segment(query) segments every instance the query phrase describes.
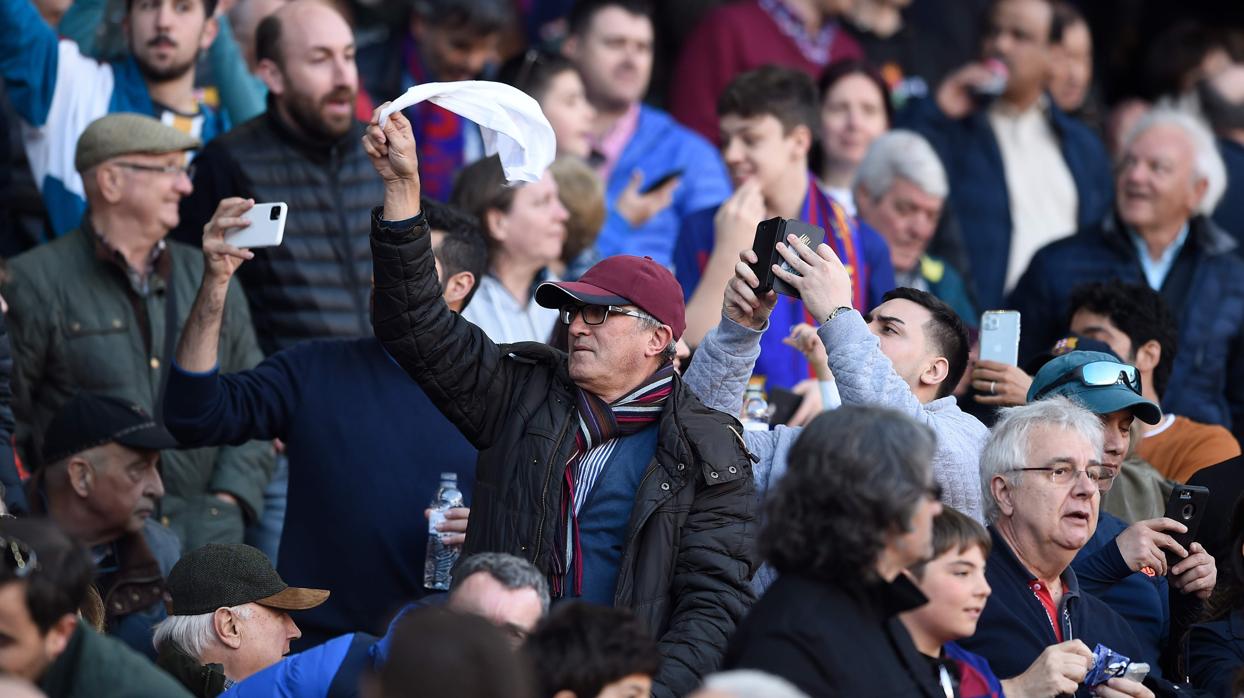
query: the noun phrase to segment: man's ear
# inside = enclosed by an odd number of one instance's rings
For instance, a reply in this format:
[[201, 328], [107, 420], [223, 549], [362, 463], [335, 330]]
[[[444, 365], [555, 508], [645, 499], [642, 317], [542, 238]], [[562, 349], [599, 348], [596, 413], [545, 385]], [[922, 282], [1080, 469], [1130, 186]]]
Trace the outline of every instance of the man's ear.
[[268, 58], [264, 58], [257, 63], [256, 68], [256, 73], [273, 95], [282, 95], [286, 91], [285, 80], [284, 76], [279, 66], [272, 60]]
[[461, 271], [450, 276], [444, 284], [443, 297], [447, 305], [453, 308], [458, 308], [466, 297], [474, 287], [476, 282], [475, 274], [468, 271]]
[[794, 148], [796, 157], [806, 159], [812, 146], [813, 140], [811, 130], [805, 125], [802, 124], [794, 126], [785, 137], [791, 143]]
[[79, 497], [84, 499], [90, 496], [94, 486], [95, 471], [93, 465], [86, 459], [79, 455], [70, 458], [66, 466], [66, 473], [70, 487]]
[[213, 629], [219, 641], [230, 649], [238, 649], [241, 644], [241, 632], [237, 617], [230, 609], [221, 607], [213, 613], [212, 621]]
[[199, 47], [200, 51], [205, 51], [209, 49], [215, 40], [219, 32], [219, 23], [214, 15], [206, 20], [200, 36]]
[[662, 325], [651, 334], [645, 352], [646, 356], [657, 356], [663, 353], [668, 346], [673, 340], [672, 329], [666, 325]]
[[1134, 358], [1132, 362], [1138, 370], [1145, 372], [1149, 372], [1153, 371], [1161, 360], [1162, 352], [1160, 343], [1156, 340], [1149, 340], [1136, 349]]
[[113, 204], [120, 202], [124, 195], [124, 187], [120, 168], [106, 163], [93, 168], [86, 173], [86, 177], [92, 178], [100, 195], [106, 203]]
[[54, 660], [63, 653], [77, 628], [79, 620], [77, 614], [64, 614], [50, 628], [43, 640], [45, 656]]
[[931, 361], [920, 375], [920, 380], [923, 384], [932, 386], [938, 385], [947, 379], [949, 372], [949, 365], [948, 360], [944, 357], [937, 357]]
[[1014, 489], [1009, 481], [1004, 475], [994, 475], [990, 482], [990, 490], [998, 506], [999, 511], [1006, 516], [1013, 515], [1014, 509], [1013, 503]]

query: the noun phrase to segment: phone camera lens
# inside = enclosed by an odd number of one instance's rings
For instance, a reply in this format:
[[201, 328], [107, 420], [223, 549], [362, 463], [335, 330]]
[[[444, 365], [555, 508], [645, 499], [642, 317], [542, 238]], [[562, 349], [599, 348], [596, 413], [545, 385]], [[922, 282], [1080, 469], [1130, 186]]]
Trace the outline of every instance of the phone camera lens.
[[280, 207], [273, 207], [270, 211], [270, 220], [275, 221], [279, 220], [280, 216]]
[[1189, 503], [1184, 505], [1181, 511], [1181, 516], [1183, 520], [1191, 520], [1194, 516], [1196, 512], [1196, 509], [1194, 505]]

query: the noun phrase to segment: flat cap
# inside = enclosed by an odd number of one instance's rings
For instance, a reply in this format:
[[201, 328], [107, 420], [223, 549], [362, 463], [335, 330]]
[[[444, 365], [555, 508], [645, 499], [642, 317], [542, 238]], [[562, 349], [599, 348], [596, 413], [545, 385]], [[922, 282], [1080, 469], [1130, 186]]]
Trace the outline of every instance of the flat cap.
[[197, 139], [148, 116], [131, 113], [113, 113], [95, 120], [87, 127], [78, 140], [75, 155], [75, 167], [80, 174], [111, 158], [131, 154], [161, 154], [191, 150], [200, 147], [201, 142]]
[[263, 552], [244, 544], [207, 544], [181, 556], [166, 578], [166, 585], [172, 600], [171, 615], [197, 615], [214, 612], [218, 608], [254, 603], [280, 610], [306, 610], [322, 604], [329, 597], [329, 591], [311, 588], [292, 587], [285, 583]]

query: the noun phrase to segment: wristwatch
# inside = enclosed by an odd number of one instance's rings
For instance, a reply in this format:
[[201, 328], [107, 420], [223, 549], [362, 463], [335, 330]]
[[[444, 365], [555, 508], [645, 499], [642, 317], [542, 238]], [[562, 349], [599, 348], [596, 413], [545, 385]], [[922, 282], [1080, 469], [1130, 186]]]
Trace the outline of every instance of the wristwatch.
[[838, 306], [830, 313], [823, 324], [827, 324], [835, 319], [839, 314], [853, 310], [852, 306]]

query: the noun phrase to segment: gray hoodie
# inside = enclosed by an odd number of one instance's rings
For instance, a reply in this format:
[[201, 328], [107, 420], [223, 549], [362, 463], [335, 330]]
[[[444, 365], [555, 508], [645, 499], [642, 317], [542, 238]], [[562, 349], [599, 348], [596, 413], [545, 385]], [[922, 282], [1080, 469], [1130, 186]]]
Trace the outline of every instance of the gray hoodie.
[[[890, 408], [909, 415], [933, 429], [938, 445], [932, 463], [935, 477], [943, 489], [943, 502], [983, 523], [979, 459], [989, 431], [978, 419], [960, 410], [953, 395], [922, 405], [906, 382], [897, 373], [857, 311], [844, 312], [817, 330], [828, 354], [828, 361], [844, 405], [870, 405]], [[764, 330], [754, 331], [724, 317], [718, 327], [708, 333], [699, 346], [683, 380], [706, 405], [730, 414], [740, 414], [745, 387], [760, 351], [759, 342]], [[746, 445], [760, 461], [753, 468], [758, 493], [762, 495], [785, 473], [787, 453], [802, 429], [779, 425], [771, 431], [747, 431], [744, 435]]]

